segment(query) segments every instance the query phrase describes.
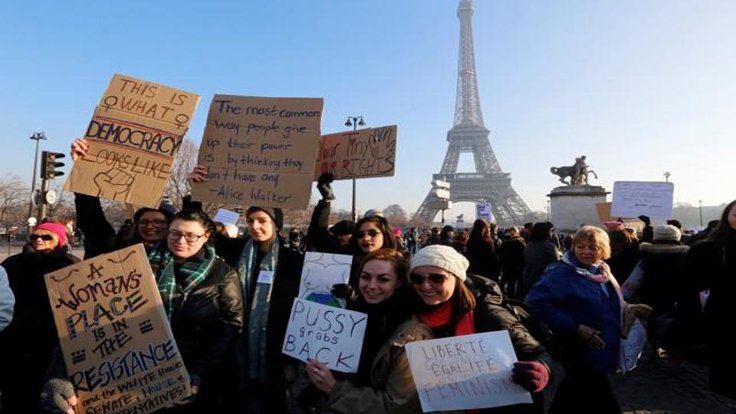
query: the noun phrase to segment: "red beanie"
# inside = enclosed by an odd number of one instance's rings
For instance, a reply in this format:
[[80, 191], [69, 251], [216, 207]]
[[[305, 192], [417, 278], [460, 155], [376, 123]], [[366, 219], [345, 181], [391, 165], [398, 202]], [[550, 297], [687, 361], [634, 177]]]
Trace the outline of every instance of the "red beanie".
[[60, 247], [66, 245], [67, 241], [67, 228], [65, 225], [54, 223], [48, 222], [46, 223], [42, 223], [35, 228], [38, 229], [45, 230], [54, 233], [58, 236], [59, 244]]

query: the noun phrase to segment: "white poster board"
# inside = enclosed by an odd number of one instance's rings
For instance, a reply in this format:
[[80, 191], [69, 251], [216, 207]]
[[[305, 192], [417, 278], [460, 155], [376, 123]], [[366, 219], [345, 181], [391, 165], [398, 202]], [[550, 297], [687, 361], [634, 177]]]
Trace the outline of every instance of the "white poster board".
[[476, 215], [477, 219], [485, 219], [491, 222], [493, 221], [492, 209], [490, 203], [485, 202], [476, 204]]
[[615, 181], [613, 189], [611, 211], [611, 217], [632, 218], [637, 217], [641, 215], [645, 215], [651, 218], [668, 219], [672, 217], [673, 203], [674, 184], [669, 182], [624, 181]]
[[314, 302], [326, 305], [345, 308], [345, 301], [332, 295], [331, 291], [334, 284], [346, 284], [349, 280], [352, 261], [353, 257], [349, 255], [334, 254], [314, 252], [306, 252], [304, 264], [302, 270], [299, 292], [298, 297]]
[[508, 332], [504, 330], [499, 331], [407, 343], [405, 347], [412, 374], [416, 385], [423, 412], [485, 408], [532, 402], [531, 394], [512, 381], [513, 363], [517, 361]]
[[295, 297], [282, 349], [282, 353], [305, 362], [310, 358], [316, 359], [323, 363], [332, 370], [349, 373], [357, 372], [367, 320], [366, 314], [307, 301]]
[[219, 208], [214, 216], [213, 221], [218, 222], [225, 224], [229, 223], [232, 224], [237, 225], [238, 219], [239, 219], [239, 215], [237, 212], [222, 208]]

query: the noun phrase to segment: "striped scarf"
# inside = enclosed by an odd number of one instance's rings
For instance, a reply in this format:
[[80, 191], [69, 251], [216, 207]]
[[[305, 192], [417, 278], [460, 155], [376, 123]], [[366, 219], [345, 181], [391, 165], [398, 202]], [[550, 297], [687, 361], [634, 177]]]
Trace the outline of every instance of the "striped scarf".
[[[270, 307], [270, 300], [273, 286], [275, 282], [280, 246], [280, 241], [277, 237], [270, 251], [263, 257], [258, 268], [258, 272], [254, 275], [254, 268], [259, 246], [249, 239], [242, 252], [238, 270], [243, 290], [243, 295], [245, 307], [249, 311], [248, 315], [247, 328], [244, 332], [246, 336], [247, 376], [248, 380], [257, 380], [262, 383], [265, 381], [267, 364], [266, 358], [267, 324]], [[273, 271], [272, 283], [258, 283], [258, 277], [261, 271]], [[256, 283], [254, 290], [252, 284]]]
[[[203, 245], [204, 257], [202, 258], [195, 256], [189, 258], [179, 266], [179, 269], [175, 271], [175, 258], [168, 248], [158, 248], [151, 251], [148, 256], [164, 306], [167, 317], [171, 322], [174, 306], [174, 297], [178, 294], [184, 294], [185, 297], [195, 289], [206, 277], [216, 257], [215, 248], [209, 245]], [[181, 276], [182, 284], [177, 283], [177, 272]]]

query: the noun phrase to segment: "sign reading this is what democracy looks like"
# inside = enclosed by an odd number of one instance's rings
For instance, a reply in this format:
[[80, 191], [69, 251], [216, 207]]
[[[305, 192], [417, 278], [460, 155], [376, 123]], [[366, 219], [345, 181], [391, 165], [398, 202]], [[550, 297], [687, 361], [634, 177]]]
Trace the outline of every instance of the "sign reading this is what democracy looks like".
[[68, 375], [79, 397], [78, 414], [149, 413], [171, 405], [188, 397], [191, 393], [188, 374], [172, 334], [152, 272], [142, 244], [133, 246], [72, 265], [46, 275], [45, 279]]
[[332, 173], [335, 179], [344, 179], [393, 176], [395, 171], [396, 142], [397, 138], [397, 125], [383, 127], [344, 132], [326, 135], [321, 138], [318, 161], [314, 177], [315, 181], [322, 173]]
[[65, 184], [65, 190], [106, 198], [135, 205], [157, 208], [160, 202], [171, 172], [174, 159], [181, 144], [199, 100], [199, 95], [123, 75], [115, 74], [95, 111], [84, 135], [89, 143], [88, 155], [76, 161]]
[[320, 128], [323, 103], [322, 98], [275, 98], [216, 95], [211, 104], [203, 139], [200, 148], [198, 163], [207, 168], [208, 178], [207, 182], [193, 184], [192, 197], [198, 200], [228, 205], [253, 205], [305, 210], [308, 206], [320, 137]]

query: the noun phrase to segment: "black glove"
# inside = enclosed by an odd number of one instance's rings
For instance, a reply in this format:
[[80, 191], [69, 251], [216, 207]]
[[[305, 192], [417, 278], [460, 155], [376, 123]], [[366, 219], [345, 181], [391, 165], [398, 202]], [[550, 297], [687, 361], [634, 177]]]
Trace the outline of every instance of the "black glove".
[[323, 200], [327, 201], [331, 201], [335, 199], [331, 184], [334, 180], [334, 175], [330, 173], [324, 173], [319, 176], [318, 181], [317, 187], [321, 195]]
[[357, 294], [354, 288], [348, 284], [341, 283], [343, 284], [334, 284], [332, 289], [331, 294], [338, 298], [344, 299], [349, 301], [353, 301], [357, 300]]

